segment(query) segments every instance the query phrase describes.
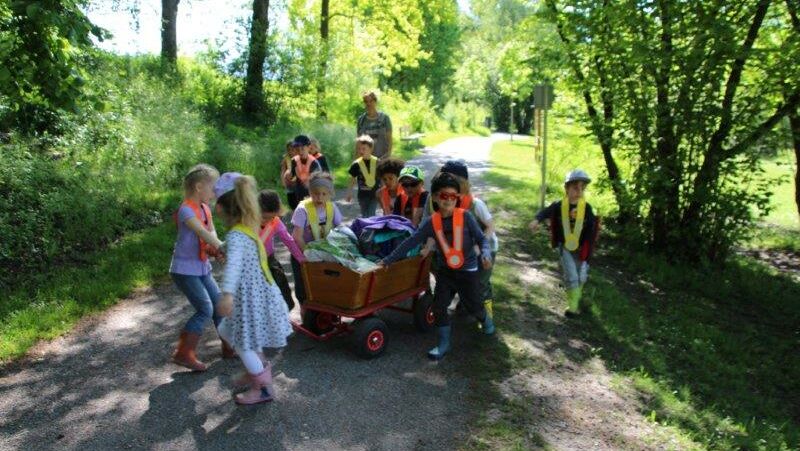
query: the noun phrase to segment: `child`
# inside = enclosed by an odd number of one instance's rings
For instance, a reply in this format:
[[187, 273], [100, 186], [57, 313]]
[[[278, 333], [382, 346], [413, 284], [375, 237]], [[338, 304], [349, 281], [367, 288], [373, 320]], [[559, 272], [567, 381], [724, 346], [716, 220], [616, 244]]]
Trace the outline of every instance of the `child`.
[[290, 312], [295, 307], [291, 289], [282, 266], [274, 255], [273, 240], [276, 234], [290, 251], [291, 255], [301, 263], [306, 260], [303, 254], [281, 220], [283, 211], [279, 196], [274, 190], [262, 190], [259, 194], [259, 202], [262, 213], [261, 229], [259, 234], [267, 251], [269, 268], [280, 290]]
[[348, 172], [351, 176], [346, 202], [352, 202], [352, 188], [358, 183], [358, 199], [361, 217], [370, 217], [375, 216], [377, 205], [376, 192], [378, 187], [377, 178], [377, 174], [378, 158], [372, 155], [373, 145], [373, 139], [366, 135], [356, 138], [356, 145], [359, 156], [351, 165]]
[[321, 145], [318, 139], [310, 136], [311, 146], [310, 155], [316, 159], [319, 163], [322, 171], [330, 173], [331, 172], [328, 165], [326, 158], [321, 152]]
[[[209, 256], [218, 252], [222, 243], [217, 236], [208, 204], [214, 197], [213, 185], [220, 175], [214, 167], [204, 164], [200, 164], [193, 167], [185, 176], [183, 181], [184, 199], [176, 214], [177, 236], [170, 267], [170, 275], [178, 289], [186, 296], [195, 311], [182, 330], [177, 347], [172, 356], [172, 362], [195, 371], [206, 371], [206, 365], [197, 359], [195, 351], [204, 329], [209, 319], [213, 319], [216, 328], [221, 318], [214, 313], [214, 308], [219, 296], [219, 289], [213, 276]], [[231, 352], [223, 340], [223, 357], [229, 357]]]
[[[461, 189], [461, 196], [458, 201], [457, 208], [462, 208], [473, 214], [476, 218], [483, 232], [489, 241], [491, 252], [492, 263], [494, 263], [499, 246], [497, 237], [494, 228], [493, 218], [485, 202], [482, 200], [472, 195], [467, 166], [463, 161], [455, 160], [448, 160], [441, 169], [441, 172], [453, 174], [459, 182]], [[488, 315], [493, 316], [493, 293], [491, 282], [492, 268], [480, 270], [481, 297], [483, 301]]]
[[288, 203], [293, 208], [295, 208], [298, 202], [295, 192], [296, 178], [293, 178], [291, 174], [291, 164], [294, 156], [298, 154], [293, 146], [294, 140], [288, 140], [285, 147], [286, 152], [281, 161], [280, 171], [282, 184], [285, 188]]
[[[433, 310], [437, 327], [438, 345], [428, 352], [429, 358], [440, 361], [449, 350], [451, 329], [447, 308], [455, 292], [458, 294], [468, 311], [482, 323], [485, 335], [494, 334], [494, 324], [491, 316], [486, 313], [480, 294], [479, 265], [487, 269], [491, 266], [491, 253], [488, 242], [473, 215], [465, 210], [456, 208], [460, 187], [457, 179], [449, 173], [440, 173], [432, 181], [431, 190], [440, 209], [429, 218], [424, 220], [416, 232], [379, 263], [383, 267], [403, 258], [409, 250], [433, 237], [438, 241], [440, 251], [437, 255], [442, 269], [438, 272], [435, 286]], [[475, 245], [479, 246], [480, 252], [476, 252]]]
[[261, 222], [261, 216], [254, 178], [236, 173], [225, 173], [216, 183], [214, 189], [217, 196], [217, 211], [221, 214], [228, 229], [226, 245], [226, 263], [223, 276], [222, 295], [217, 307], [219, 314], [226, 317], [220, 324], [220, 333], [233, 345], [249, 376], [249, 390], [235, 396], [236, 404], [253, 404], [272, 401], [274, 394], [270, 361], [263, 362], [260, 353], [263, 348], [280, 348], [286, 346], [286, 339], [292, 332], [286, 305], [269, 269], [266, 250], [258, 235]]
[[292, 145], [297, 153], [292, 159], [291, 166], [291, 176], [297, 180], [295, 190], [296, 201], [299, 203], [308, 196], [308, 181], [311, 174], [322, 170], [320, 164], [310, 155], [311, 143], [310, 139], [304, 135], [298, 135], [294, 140]]
[[564, 316], [574, 317], [580, 314], [580, 302], [582, 294], [582, 287], [587, 282], [589, 268], [588, 261], [592, 253], [599, 229], [598, 224], [591, 207], [584, 199], [584, 190], [591, 180], [586, 172], [579, 169], [575, 169], [567, 174], [564, 184], [566, 195], [562, 200], [554, 202], [544, 209], [538, 212], [535, 218], [529, 225], [530, 229], [535, 232], [542, 221], [550, 219], [551, 242], [553, 247], [558, 249], [562, 266], [564, 282], [567, 290], [568, 306]]
[[428, 201], [429, 194], [424, 187], [424, 174], [422, 170], [415, 166], [405, 166], [401, 171], [399, 177], [399, 181], [405, 194], [396, 198], [394, 208], [394, 214], [401, 215], [412, 221], [415, 226], [419, 226], [422, 219], [424, 208]]
[[[305, 249], [307, 243], [326, 238], [329, 232], [342, 222], [342, 214], [332, 200], [334, 193], [333, 179], [330, 174], [323, 172], [318, 172], [311, 175], [309, 182], [309, 187], [311, 194], [311, 198], [301, 202], [292, 217], [293, 230], [291, 235], [301, 250]], [[301, 305], [305, 302], [306, 296], [300, 264], [298, 260], [292, 257], [292, 265], [295, 281], [295, 291], [298, 301]]]
[[404, 161], [392, 157], [383, 159], [379, 162], [377, 172], [383, 186], [377, 191], [376, 195], [385, 216], [394, 214], [394, 208], [396, 200], [406, 196], [403, 188], [399, 183], [399, 177], [400, 173], [404, 167]]

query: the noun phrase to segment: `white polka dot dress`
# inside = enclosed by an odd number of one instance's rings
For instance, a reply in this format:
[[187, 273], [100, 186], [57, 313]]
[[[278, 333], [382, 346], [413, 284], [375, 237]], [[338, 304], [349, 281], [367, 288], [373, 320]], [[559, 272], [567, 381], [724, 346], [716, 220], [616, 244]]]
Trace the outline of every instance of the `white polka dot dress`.
[[222, 292], [234, 294], [234, 306], [232, 315], [224, 320], [220, 327], [220, 334], [234, 347], [243, 350], [259, 351], [263, 348], [278, 348], [286, 346], [286, 339], [292, 332], [287, 306], [277, 285], [269, 283], [264, 276], [259, 261], [257, 244], [243, 233], [231, 230], [227, 235], [226, 248], [226, 264], [223, 275]]

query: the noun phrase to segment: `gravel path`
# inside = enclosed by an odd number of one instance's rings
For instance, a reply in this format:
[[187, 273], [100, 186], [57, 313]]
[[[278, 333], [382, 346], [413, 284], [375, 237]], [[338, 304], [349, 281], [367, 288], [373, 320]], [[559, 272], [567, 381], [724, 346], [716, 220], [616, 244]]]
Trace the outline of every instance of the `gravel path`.
[[[380, 313], [388, 324], [390, 344], [385, 355], [373, 361], [358, 360], [350, 351], [347, 337], [320, 344], [297, 334], [275, 359], [277, 398], [272, 404], [238, 408], [231, 400], [230, 382], [242, 370], [238, 360], [219, 360], [219, 345], [210, 327], [198, 354], [210, 367], [205, 374], [192, 374], [168, 362], [179, 330], [191, 314], [187, 301], [170, 283], [152, 289], [138, 292], [101, 314], [86, 319], [67, 336], [39, 345], [28, 358], [0, 370], [0, 449], [202, 449], [247, 448], [304, 450], [333, 449], [449, 449], [461, 443], [470, 417], [466, 399], [468, 380], [445, 363], [430, 363], [423, 354], [434, 343], [434, 335], [416, 333], [409, 315], [393, 312]], [[415, 160], [432, 176], [433, 168], [449, 157], [463, 158], [479, 171], [487, 167], [492, 138], [460, 138], [446, 142]], [[354, 205], [341, 204], [346, 216], [353, 217]], [[288, 261], [282, 245], [281, 261]], [[451, 358], [464, 356], [456, 350]]]

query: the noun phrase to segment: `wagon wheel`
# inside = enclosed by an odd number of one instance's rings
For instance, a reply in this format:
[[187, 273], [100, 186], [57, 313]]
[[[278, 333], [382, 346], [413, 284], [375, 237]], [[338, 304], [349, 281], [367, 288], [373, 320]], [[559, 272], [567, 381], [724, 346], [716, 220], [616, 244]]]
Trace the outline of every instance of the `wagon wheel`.
[[426, 292], [425, 294], [415, 299], [413, 305], [413, 318], [415, 327], [420, 331], [425, 332], [431, 331], [434, 327], [435, 318], [433, 311], [433, 296], [429, 293]]
[[363, 358], [370, 359], [381, 355], [385, 350], [388, 343], [388, 339], [387, 328], [383, 320], [375, 317], [369, 317], [356, 321], [355, 330], [353, 336], [353, 343], [356, 354]]
[[306, 310], [303, 314], [303, 327], [318, 335], [324, 334], [333, 330], [338, 319], [336, 315], [324, 312], [320, 312], [312, 310]]

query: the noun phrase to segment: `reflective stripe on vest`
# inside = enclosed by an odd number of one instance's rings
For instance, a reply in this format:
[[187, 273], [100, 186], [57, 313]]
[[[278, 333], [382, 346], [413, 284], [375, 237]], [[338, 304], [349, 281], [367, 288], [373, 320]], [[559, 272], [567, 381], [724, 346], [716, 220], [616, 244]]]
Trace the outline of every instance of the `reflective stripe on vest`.
[[453, 213], [452, 219], [453, 223], [453, 241], [452, 248], [448, 243], [444, 234], [441, 214], [437, 212], [432, 215], [432, 223], [435, 235], [443, 252], [447, 266], [453, 269], [458, 269], [462, 267], [464, 263], [463, 243], [464, 229], [464, 209], [456, 208]]
[[298, 155], [292, 158], [296, 165], [295, 171], [298, 179], [303, 183], [307, 181], [310, 176], [310, 169], [313, 163], [316, 159], [309, 155], [304, 165], [301, 161], [301, 157]]
[[[415, 195], [412, 199], [412, 214], [413, 216], [413, 211], [419, 208], [419, 204], [421, 196], [426, 191], [422, 190]], [[404, 192], [401, 198], [401, 202], [400, 215], [405, 215], [405, 211], [408, 201], [408, 197]]]
[[369, 171], [368, 165], [364, 162], [363, 157], [359, 157], [356, 161], [358, 165], [362, 175], [364, 178], [366, 186], [371, 189], [376, 185], [377, 165], [378, 158], [374, 156], [370, 156], [370, 161], [372, 168], [372, 172]]
[[[381, 205], [383, 209], [385, 215], [389, 215], [393, 213], [393, 207], [391, 199], [388, 188], [384, 186], [381, 193]], [[401, 185], [398, 184], [396, 190], [397, 196], [404, 197], [408, 198], [404, 190]]]
[[270, 285], [273, 285], [275, 282], [268, 265], [268, 260], [264, 244], [252, 229], [240, 223], [234, 226], [231, 230], [240, 232], [244, 234], [255, 242], [258, 250], [259, 262], [263, 275]]
[[263, 227], [261, 229], [259, 236], [265, 246], [272, 241], [273, 237], [277, 230], [277, 223], [281, 219], [278, 217], [274, 217], [270, 222]]
[[[199, 205], [193, 201], [189, 200], [184, 200], [180, 207], [186, 206], [192, 209], [196, 217], [207, 231], [211, 230], [212, 215], [210, 209], [206, 204], [202, 203]], [[206, 251], [207, 244], [198, 235], [198, 241], [199, 251], [198, 258], [202, 261], [207, 261], [208, 257]], [[178, 225], [178, 215], [176, 211], [174, 218], [177, 227]], [[201, 213], [201, 209], [206, 218], [204, 219]]]
[[321, 239], [325, 238], [333, 227], [334, 207], [333, 203], [329, 201], [326, 204], [326, 225], [321, 228], [319, 224], [319, 220], [316, 208], [313, 203], [313, 199], [306, 199], [302, 204], [307, 213], [307, 218], [313, 237], [315, 241]]
[[586, 205], [585, 199], [581, 198], [577, 204], [577, 208], [576, 219], [574, 228], [571, 227], [570, 222], [570, 204], [568, 198], [566, 197], [562, 200], [561, 211], [562, 226], [565, 240], [564, 244], [567, 250], [573, 252], [577, 250], [579, 246], [580, 235], [581, 235], [585, 217]]

